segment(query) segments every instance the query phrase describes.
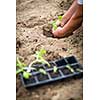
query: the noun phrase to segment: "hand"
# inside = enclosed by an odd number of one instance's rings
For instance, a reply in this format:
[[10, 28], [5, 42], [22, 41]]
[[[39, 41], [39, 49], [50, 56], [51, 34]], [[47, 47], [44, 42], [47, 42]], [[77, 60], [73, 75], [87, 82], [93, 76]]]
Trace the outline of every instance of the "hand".
[[76, 1], [78, 0], [75, 0], [72, 5], [69, 9], [65, 14], [62, 19], [61, 24], [62, 27], [58, 27], [57, 30], [54, 31], [54, 29], [52, 33], [53, 33], [54, 37], [63, 37], [67, 36], [67, 37], [71, 35], [72, 35], [72, 34], [75, 30], [81, 26], [83, 19], [83, 6], [78, 4]]
[[53, 28], [52, 32], [55, 38], [56, 37], [64, 37], [65, 35], [64, 36], [63, 28], [62, 27], [58, 27], [55, 31]]

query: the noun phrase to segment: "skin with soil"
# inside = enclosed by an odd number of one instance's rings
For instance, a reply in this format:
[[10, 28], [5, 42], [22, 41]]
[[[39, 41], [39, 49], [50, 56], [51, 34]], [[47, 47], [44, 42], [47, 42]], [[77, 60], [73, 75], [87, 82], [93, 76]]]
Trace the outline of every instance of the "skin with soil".
[[[16, 8], [17, 12], [17, 17], [16, 28], [17, 32], [16, 39], [16, 52], [18, 57], [20, 57], [21, 61], [22, 61], [27, 64], [34, 60], [33, 54], [34, 54], [36, 50], [40, 50], [40, 48], [45, 48], [47, 51], [47, 55], [46, 53], [45, 59], [51, 61], [49, 60], [54, 60], [58, 58], [67, 56], [74, 55], [82, 65], [83, 43], [83, 37], [82, 26], [77, 30], [75, 31], [73, 35], [68, 37], [69, 38], [63, 38], [59, 39], [51, 37], [48, 37], [44, 35], [44, 27], [47, 26], [51, 19], [56, 19], [58, 15], [64, 14], [66, 11], [70, 6], [72, 2], [72, 0], [16, 0], [17, 4]], [[24, 88], [18, 76], [17, 75], [16, 82], [16, 96], [17, 100], [83, 100], [82, 97], [83, 92], [82, 87], [82, 79], [71, 79], [53, 83], [45, 85], [28, 90]], [[49, 32], [47, 28], [45, 28], [45, 29], [48, 35], [49, 33], [50, 35], [50, 29]]]

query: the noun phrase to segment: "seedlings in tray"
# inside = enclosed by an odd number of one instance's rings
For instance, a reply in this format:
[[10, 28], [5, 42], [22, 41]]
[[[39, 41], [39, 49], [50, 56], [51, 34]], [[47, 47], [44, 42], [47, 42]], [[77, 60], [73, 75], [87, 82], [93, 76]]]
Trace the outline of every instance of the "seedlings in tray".
[[50, 65], [43, 57], [44, 54], [46, 54], [46, 50], [44, 49], [39, 50], [41, 51], [36, 51], [36, 54], [33, 55], [36, 57], [36, 60], [35, 60], [29, 64], [29, 67], [33, 66], [31, 65], [36, 63], [39, 62], [37, 63], [47, 64], [50, 68]]
[[16, 66], [18, 67], [18, 68], [16, 72], [16, 75], [22, 72], [23, 73], [23, 77], [26, 79], [28, 79], [31, 75], [32, 74], [26, 71], [25, 72], [25, 68], [26, 64], [22, 63], [17, 56]]
[[71, 68], [71, 66], [69, 64], [64, 67], [68, 68], [73, 74], [75, 72], [73, 68]]
[[58, 69], [55, 65], [53, 68], [53, 72], [56, 73]]
[[31, 75], [31, 73], [25, 71], [23, 72], [23, 76], [25, 79], [29, 79], [29, 78]]
[[81, 72], [83, 72], [83, 70], [82, 70], [78, 68], [77, 67], [76, 71]]
[[45, 75], [48, 73], [43, 69], [41, 68], [40, 67], [39, 72]]

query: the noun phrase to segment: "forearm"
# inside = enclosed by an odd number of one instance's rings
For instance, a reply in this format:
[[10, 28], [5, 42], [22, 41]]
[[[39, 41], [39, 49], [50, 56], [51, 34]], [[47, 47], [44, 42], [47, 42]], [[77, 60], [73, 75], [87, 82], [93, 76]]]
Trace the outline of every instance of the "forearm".
[[[64, 32], [68, 32], [69, 33], [73, 31], [77, 28], [78, 25], [79, 26], [82, 22], [83, 10], [83, 6], [82, 5], [78, 5], [77, 3], [77, 8], [75, 12], [71, 18], [67, 23], [67, 24], [64, 25], [63, 30]], [[77, 26], [75, 25], [77, 24]]]

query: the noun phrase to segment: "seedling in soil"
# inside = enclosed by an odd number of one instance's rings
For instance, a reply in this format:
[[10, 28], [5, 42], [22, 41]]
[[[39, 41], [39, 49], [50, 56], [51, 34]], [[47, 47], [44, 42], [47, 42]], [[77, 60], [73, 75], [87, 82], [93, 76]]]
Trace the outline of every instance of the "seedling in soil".
[[46, 54], [46, 50], [42, 49], [40, 51], [36, 51], [36, 54], [33, 55], [36, 57], [36, 61], [35, 59], [34, 61], [30, 63], [29, 68], [34, 64], [37, 63], [47, 64], [50, 68], [50, 65], [43, 57], [44, 54]]
[[57, 20], [52, 22], [52, 26], [54, 31], [57, 29], [61, 22], [62, 18], [62, 16], [58, 16], [58, 19]]
[[48, 73], [43, 69], [41, 68], [40, 67], [39, 72], [45, 75]]
[[53, 21], [52, 24], [53, 30], [56, 30], [57, 28], [57, 26], [56, 21]]
[[53, 68], [53, 72], [56, 73], [58, 69], [55, 65]]
[[73, 68], [70, 68], [72, 67], [68, 64], [67, 66], [66, 64], [66, 68], [68, 68], [73, 74], [75, 72]]
[[62, 21], [60, 20], [62, 20], [62, 16], [58, 16], [58, 20]]

